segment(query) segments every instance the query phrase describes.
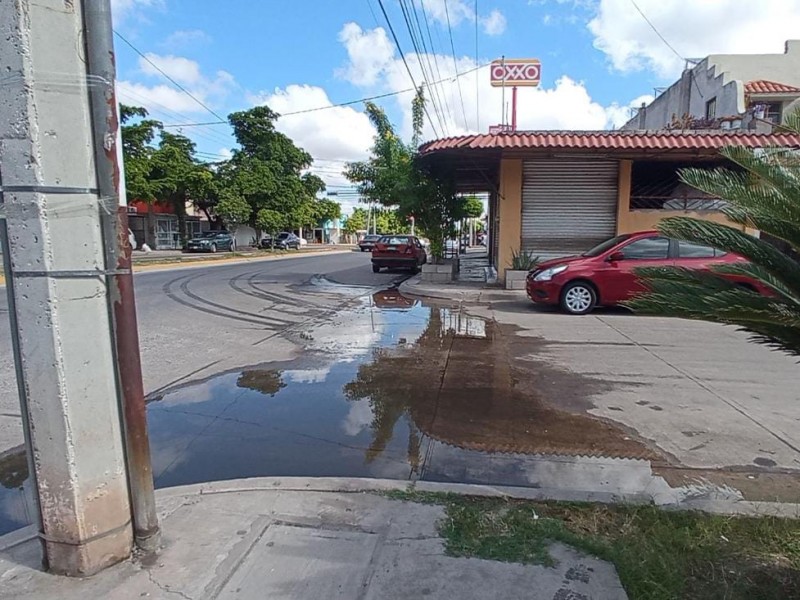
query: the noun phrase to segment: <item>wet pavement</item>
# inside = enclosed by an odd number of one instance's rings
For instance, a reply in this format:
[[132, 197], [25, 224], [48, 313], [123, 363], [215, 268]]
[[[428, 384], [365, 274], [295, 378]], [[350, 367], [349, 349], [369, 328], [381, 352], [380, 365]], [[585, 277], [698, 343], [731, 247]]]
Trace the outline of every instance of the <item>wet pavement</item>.
[[[675, 459], [613, 421], [589, 415], [593, 396], [614, 389], [636, 389], [636, 382], [611, 381], [580, 374], [531, 358], [541, 340], [519, 337], [515, 328], [469, 314], [464, 307], [422, 304], [390, 288], [365, 293], [364, 287], [344, 286], [318, 276], [306, 284], [342, 294], [340, 309], [283, 331], [282, 336], [303, 349], [296, 359], [252, 366], [168, 391], [149, 400], [148, 417], [156, 486], [160, 488], [203, 482], [265, 476], [364, 477], [530, 487], [581, 499], [645, 501], [668, 504], [701, 496], [721, 499], [758, 498], [764, 482], [781, 492], [778, 499], [794, 502], [800, 499], [795, 475], [687, 472]], [[0, 459], [0, 535], [31, 520], [25, 497], [27, 468], [20, 455]]]

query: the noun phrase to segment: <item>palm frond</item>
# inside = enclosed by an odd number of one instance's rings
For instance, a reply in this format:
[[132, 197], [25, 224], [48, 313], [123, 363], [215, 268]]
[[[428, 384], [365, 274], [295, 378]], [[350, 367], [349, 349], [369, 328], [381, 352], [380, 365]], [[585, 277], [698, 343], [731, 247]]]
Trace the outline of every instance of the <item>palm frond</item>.
[[760, 266], [780, 281], [793, 294], [800, 296], [800, 265], [768, 243], [731, 227], [718, 223], [685, 217], [675, 217], [663, 220], [658, 226], [658, 230], [668, 236], [710, 246], [739, 255]]

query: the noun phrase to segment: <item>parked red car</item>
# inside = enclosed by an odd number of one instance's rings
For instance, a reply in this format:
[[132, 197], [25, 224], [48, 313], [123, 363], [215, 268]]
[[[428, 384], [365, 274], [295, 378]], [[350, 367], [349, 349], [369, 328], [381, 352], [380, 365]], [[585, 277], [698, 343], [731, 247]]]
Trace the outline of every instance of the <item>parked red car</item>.
[[[566, 312], [572, 314], [587, 314], [598, 305], [606, 306], [619, 304], [646, 290], [633, 271], [642, 267], [681, 267], [704, 270], [718, 264], [745, 262], [743, 257], [712, 248], [684, 241], [667, 238], [655, 231], [621, 235], [605, 241], [582, 255], [549, 260], [538, 265], [527, 277], [527, 293], [532, 302], [559, 306]], [[760, 283], [749, 278], [740, 276], [724, 275], [729, 279], [751, 290], [768, 295], [769, 291]]]
[[382, 268], [406, 268], [416, 272], [422, 264], [427, 263], [427, 254], [420, 240], [414, 236], [406, 235], [387, 235], [380, 238], [376, 243], [372, 251], [372, 269], [376, 274]]

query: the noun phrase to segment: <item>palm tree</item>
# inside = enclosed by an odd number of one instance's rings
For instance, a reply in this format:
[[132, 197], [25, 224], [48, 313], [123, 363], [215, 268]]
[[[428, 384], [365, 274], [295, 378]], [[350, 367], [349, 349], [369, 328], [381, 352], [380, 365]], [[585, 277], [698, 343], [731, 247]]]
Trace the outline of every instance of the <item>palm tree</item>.
[[[788, 148], [753, 149], [730, 145], [720, 153], [738, 168], [718, 168], [714, 170], [688, 169], [681, 172], [681, 180], [704, 192], [726, 200], [728, 205], [722, 210], [732, 222], [744, 227], [762, 232], [763, 237], [776, 240], [789, 251], [783, 252], [774, 244], [723, 224], [685, 217], [664, 219], [657, 227], [666, 236], [710, 246], [746, 257], [749, 262], [715, 268], [716, 273], [703, 273], [686, 269], [641, 270], [650, 291], [628, 303], [634, 310], [657, 315], [684, 317], [733, 325], [752, 333], [754, 341], [800, 356], [800, 264], [793, 258], [800, 249], [800, 153]], [[734, 274], [745, 275], [760, 282], [772, 291], [770, 296], [761, 295], [722, 278], [717, 274]], [[800, 138], [800, 111], [788, 116], [781, 129]]]

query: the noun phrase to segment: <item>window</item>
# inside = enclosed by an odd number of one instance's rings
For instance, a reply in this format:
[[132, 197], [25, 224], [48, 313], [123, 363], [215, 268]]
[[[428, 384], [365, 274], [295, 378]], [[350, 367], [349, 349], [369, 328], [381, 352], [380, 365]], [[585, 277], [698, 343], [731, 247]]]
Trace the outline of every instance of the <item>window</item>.
[[637, 259], [641, 260], [648, 259], [664, 259], [668, 258], [669, 250], [669, 239], [661, 237], [651, 237], [637, 240], [622, 248], [621, 252], [623, 253], [625, 259]]
[[[719, 162], [659, 161], [634, 161], [632, 171], [630, 205], [630, 210], [709, 211], [719, 211], [726, 205], [724, 201], [693, 188], [680, 181], [679, 176], [680, 171], [686, 168], [712, 169], [723, 165]], [[727, 168], [738, 170], [733, 164], [723, 164]]]
[[680, 258], [710, 258], [723, 255], [722, 252], [710, 247], [681, 240], [678, 242], [679, 254]]
[[605, 241], [586, 252], [581, 256], [588, 257], [595, 257], [600, 255], [630, 237], [630, 234], [624, 234]]
[[775, 124], [781, 124], [782, 108], [782, 102], [773, 102], [771, 103], [767, 103], [765, 112], [764, 119], [770, 121]]
[[709, 100], [706, 103], [705, 116], [706, 120], [712, 121], [716, 118], [716, 97], [714, 97]]
[[380, 243], [388, 245], [409, 245], [409, 237], [393, 236], [385, 236], [380, 239]]

